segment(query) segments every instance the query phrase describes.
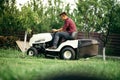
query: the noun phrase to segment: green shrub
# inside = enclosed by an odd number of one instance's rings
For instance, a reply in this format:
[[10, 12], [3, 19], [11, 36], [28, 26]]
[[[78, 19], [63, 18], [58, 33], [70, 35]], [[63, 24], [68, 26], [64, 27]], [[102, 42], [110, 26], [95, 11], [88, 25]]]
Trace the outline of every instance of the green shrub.
[[16, 40], [18, 40], [18, 38], [13, 36], [0, 36], [0, 47], [5, 48], [12, 47], [10, 48], [15, 48], [16, 46]]

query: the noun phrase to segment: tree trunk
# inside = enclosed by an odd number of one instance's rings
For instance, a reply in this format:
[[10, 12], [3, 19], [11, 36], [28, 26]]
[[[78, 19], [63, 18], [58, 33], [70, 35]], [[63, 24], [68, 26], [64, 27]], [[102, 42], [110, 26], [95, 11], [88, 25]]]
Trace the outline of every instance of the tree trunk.
[[106, 57], [105, 53], [106, 47], [103, 47], [103, 60], [106, 61]]

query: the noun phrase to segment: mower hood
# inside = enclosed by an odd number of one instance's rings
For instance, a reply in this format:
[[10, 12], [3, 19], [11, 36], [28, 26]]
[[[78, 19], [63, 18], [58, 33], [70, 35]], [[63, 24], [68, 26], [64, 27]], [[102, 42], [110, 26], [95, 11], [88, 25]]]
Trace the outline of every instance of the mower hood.
[[35, 34], [30, 38], [29, 45], [32, 46], [32, 44], [43, 43], [48, 42], [52, 40], [52, 36], [51, 33], [41, 33], [39, 34]]

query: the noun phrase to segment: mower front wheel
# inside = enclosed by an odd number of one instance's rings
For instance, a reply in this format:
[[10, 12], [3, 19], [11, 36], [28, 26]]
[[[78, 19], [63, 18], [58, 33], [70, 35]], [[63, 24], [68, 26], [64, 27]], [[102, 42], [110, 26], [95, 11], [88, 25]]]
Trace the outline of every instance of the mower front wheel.
[[38, 54], [38, 50], [36, 48], [32, 47], [27, 50], [27, 55], [32, 56], [37, 56]]

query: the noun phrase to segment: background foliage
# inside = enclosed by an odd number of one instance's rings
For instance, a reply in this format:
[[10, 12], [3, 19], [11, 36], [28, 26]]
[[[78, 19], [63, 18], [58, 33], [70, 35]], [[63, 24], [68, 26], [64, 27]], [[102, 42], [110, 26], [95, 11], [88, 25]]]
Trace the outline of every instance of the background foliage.
[[33, 31], [37, 33], [42, 32], [47, 32], [51, 30], [53, 28], [60, 28], [63, 24], [59, 17], [59, 13], [60, 13], [63, 11], [67, 12], [70, 17], [75, 21], [79, 31], [90, 32], [96, 31], [97, 32], [106, 32], [108, 28], [110, 28], [110, 32], [113, 33], [119, 33], [120, 23], [120, 15], [119, 10], [120, 12], [120, 7], [119, 2], [118, 4], [116, 0], [104, 0], [106, 1], [100, 0], [78, 0], [78, 2], [76, 2], [77, 8], [75, 8], [70, 14], [71, 9], [69, 4], [65, 5], [65, 3], [61, 0], [48, 0], [48, 4], [43, 4], [43, 1], [41, 0], [32, 0], [23, 6], [21, 10], [17, 9], [16, 2], [15, 0], [0, 0], [0, 33], [1, 35], [5, 34], [9, 34], [14, 35], [15, 33], [15, 32], [23, 30], [24, 31], [29, 28], [33, 30]]
[[33, 32], [37, 33], [42, 32], [48, 32], [53, 28], [58, 28], [62, 26], [63, 24], [59, 17], [59, 13], [60, 13], [63, 11], [67, 12], [70, 17], [75, 21], [79, 31], [90, 32], [107, 32], [108, 28], [109, 28], [110, 33], [119, 33], [120, 27], [120, 17], [117, 16], [120, 16], [119, 10], [120, 12], [120, 4], [115, 0], [104, 0], [106, 1], [100, 0], [78, 0], [78, 2], [76, 2], [77, 8], [75, 8], [71, 13], [71, 9], [69, 4], [65, 5], [65, 3], [60, 0], [48, 0], [48, 4], [43, 4], [42, 0], [32, 0], [23, 6], [21, 10], [17, 9], [16, 2], [15, 0], [0, 0], [0, 33], [1, 35], [8, 34], [15, 35], [16, 32], [20, 31], [24, 31], [29, 28], [33, 30]]
[[60, 0], [47, 0], [47, 4], [44, 4], [42, 0], [29, 0], [31, 1], [24, 5], [19, 5], [22, 6], [21, 10], [18, 9], [16, 5], [16, 0], [0, 0], [0, 35], [4, 36], [9, 35], [16, 36], [20, 33], [23, 32], [23, 35], [26, 30], [32, 30], [32, 34], [33, 33], [50, 32], [52, 28], [59, 28], [65, 23], [60, 19], [59, 14], [64, 11], [68, 13], [68, 16], [72, 18], [75, 22], [79, 31], [86, 32], [87, 36], [88, 39], [89, 37], [89, 33], [92, 32], [98, 32], [104, 35], [101, 36], [103, 36], [101, 40], [104, 42], [104, 47], [107, 43], [109, 34], [114, 33], [120, 33], [120, 10], [120, 3], [115, 0], [78, 0], [76, 3], [76, 8], [72, 10], [71, 11], [71, 6], [70, 4], [66, 4], [64, 1]]

